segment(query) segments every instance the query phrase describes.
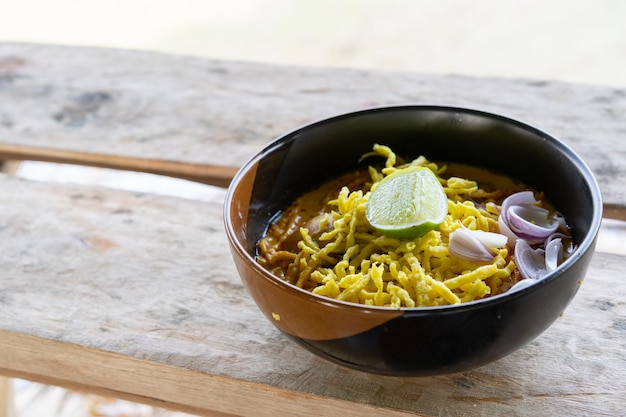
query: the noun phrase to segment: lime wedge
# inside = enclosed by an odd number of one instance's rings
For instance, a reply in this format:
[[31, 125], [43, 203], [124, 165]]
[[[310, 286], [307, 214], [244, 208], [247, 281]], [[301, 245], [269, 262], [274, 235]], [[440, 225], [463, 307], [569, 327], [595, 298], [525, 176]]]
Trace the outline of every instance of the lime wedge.
[[437, 177], [430, 169], [423, 167], [410, 167], [393, 173], [383, 179], [372, 192], [367, 203], [366, 212], [366, 217], [369, 223], [380, 232], [388, 236], [398, 238], [412, 238], [420, 236], [437, 227], [443, 222], [448, 212], [447, 196]]

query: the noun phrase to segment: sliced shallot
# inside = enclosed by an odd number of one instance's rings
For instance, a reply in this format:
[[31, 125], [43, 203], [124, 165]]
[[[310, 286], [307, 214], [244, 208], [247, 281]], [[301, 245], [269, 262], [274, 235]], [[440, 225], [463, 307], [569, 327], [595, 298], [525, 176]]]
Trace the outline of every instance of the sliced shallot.
[[508, 290], [508, 292], [512, 292], [520, 290], [529, 286], [536, 282], [535, 280], [529, 279], [523, 279], [519, 281]]
[[460, 259], [479, 262], [491, 261], [497, 254], [489, 248], [496, 248], [505, 246], [507, 242], [507, 237], [496, 233], [480, 231], [474, 231], [461, 227], [450, 234], [448, 249], [450, 254]]
[[564, 251], [563, 239], [568, 237], [564, 234], [557, 231], [566, 227], [564, 218], [559, 213], [551, 214], [549, 210], [540, 207], [532, 191], [523, 191], [512, 194], [502, 202], [498, 223], [500, 233], [508, 237], [508, 245], [514, 249], [515, 263], [523, 279], [514, 285], [509, 291], [515, 291], [528, 286], [556, 269], [565, 258]]
[[523, 191], [511, 195], [503, 201], [499, 221], [500, 232], [508, 236], [510, 245], [513, 246], [515, 241], [520, 238], [528, 241], [532, 243], [538, 243], [554, 233], [558, 228], [560, 224], [560, 220], [558, 216], [551, 216], [549, 211], [536, 205], [539, 202], [535, 199], [532, 191]]
[[520, 290], [529, 286], [541, 279], [548, 273], [556, 269], [563, 259], [563, 253], [562, 234], [557, 233], [546, 240], [545, 249], [538, 248], [534, 250], [525, 240], [519, 239], [515, 247], [515, 255], [517, 267], [524, 279], [521, 280], [508, 290], [511, 292]]
[[498, 233], [488, 232], [480, 230], [468, 230], [479, 240], [483, 243], [490, 248], [501, 248], [507, 245], [507, 237], [504, 235]]
[[556, 269], [558, 265], [562, 262], [563, 258], [563, 246], [561, 238], [554, 238], [545, 245], [545, 263], [547, 272], [550, 272]]
[[523, 278], [537, 280], [547, 273], [545, 257], [545, 252], [542, 248], [534, 249], [524, 239], [518, 239], [515, 248], [515, 255], [516, 265]]
[[516, 206], [511, 206], [508, 211], [509, 227], [517, 234], [527, 236], [532, 239], [544, 239], [552, 234], [557, 230], [559, 223], [556, 219], [549, 217], [549, 211], [541, 207], [528, 205], [520, 205]]

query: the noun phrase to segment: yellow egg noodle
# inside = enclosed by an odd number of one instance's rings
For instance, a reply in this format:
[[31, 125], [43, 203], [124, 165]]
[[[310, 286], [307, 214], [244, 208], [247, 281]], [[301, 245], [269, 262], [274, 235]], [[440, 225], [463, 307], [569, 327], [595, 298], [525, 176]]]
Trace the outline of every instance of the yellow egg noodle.
[[[447, 169], [420, 157], [409, 163], [396, 166], [397, 157], [389, 147], [375, 144], [373, 153], [386, 158], [385, 166], [380, 170], [368, 168], [372, 183], [369, 191], [341, 189], [337, 198], [328, 202], [332, 210], [320, 224], [321, 230], [327, 230], [314, 240], [305, 227], [299, 228], [302, 238], [297, 245], [299, 253], [275, 253], [291, 260], [290, 271], [296, 271], [295, 285], [321, 295], [340, 300], [368, 305], [398, 308], [454, 304], [475, 300], [501, 292], [505, 281], [510, 286], [515, 265], [507, 247], [498, 249], [492, 262], [474, 262], [455, 258], [448, 253], [449, 234], [460, 227], [498, 233], [498, 211], [494, 205], [477, 206], [468, 195], [486, 197], [489, 193], [479, 188], [477, 182], [457, 177], [445, 179], [440, 176]], [[385, 176], [409, 166], [424, 166], [433, 171], [439, 179], [448, 197], [448, 215], [438, 228], [414, 239], [399, 239], [388, 237], [374, 230], [366, 220], [365, 211], [370, 193]]]

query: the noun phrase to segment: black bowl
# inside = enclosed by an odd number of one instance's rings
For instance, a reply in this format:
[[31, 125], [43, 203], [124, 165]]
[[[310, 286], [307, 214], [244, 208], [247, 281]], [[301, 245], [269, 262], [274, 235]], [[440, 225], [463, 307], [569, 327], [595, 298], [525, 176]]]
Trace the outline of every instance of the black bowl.
[[[476, 110], [435, 106], [398, 106], [363, 110], [312, 123], [274, 140], [242, 167], [230, 186], [225, 205], [225, 223], [232, 253], [242, 281], [263, 313], [278, 328], [314, 354], [351, 368], [382, 374], [412, 376], [442, 374], [467, 370], [501, 358], [535, 339], [560, 316], [577, 292], [584, 278], [593, 253], [602, 215], [602, 204], [598, 186], [590, 170], [579, 156], [562, 142], [545, 132], [516, 120]], [[298, 288], [272, 275], [254, 261], [256, 246], [273, 217], [304, 192], [331, 178], [358, 167], [360, 156], [370, 151], [375, 143], [384, 144], [408, 159], [423, 155], [432, 160], [464, 163], [493, 170], [517, 179], [545, 193], [546, 198], [562, 213], [571, 228], [576, 249], [570, 257], [545, 278], [521, 290], [467, 303], [438, 307], [394, 309], [353, 304], [318, 296]]]

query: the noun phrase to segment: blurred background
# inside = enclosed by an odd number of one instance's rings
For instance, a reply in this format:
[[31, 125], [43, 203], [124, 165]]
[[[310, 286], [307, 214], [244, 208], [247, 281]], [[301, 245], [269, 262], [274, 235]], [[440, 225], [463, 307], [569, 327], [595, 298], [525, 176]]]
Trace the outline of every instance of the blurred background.
[[285, 64], [369, 68], [389, 70], [550, 79], [626, 87], [626, 2], [619, 0], [472, 0], [427, 0], [239, 0], [219, 1], [211, 0], [2, 0], [0, 11], [0, 40], [99, 46], [151, 50], [215, 58], [259, 61]]
[[[0, 42], [28, 42], [138, 49], [219, 59], [253, 61], [290, 65], [336, 67], [552, 80], [626, 88], [626, 2], [622, 0], [474, 0], [470, 2], [461, 0], [256, 0], [105, 0], [0, 0]], [[15, 417], [86, 416], [183, 416], [152, 407], [77, 393], [20, 380], [13, 380]], [[139, 190], [163, 189], [162, 181], [148, 176], [77, 167], [61, 167], [32, 163], [22, 165], [19, 174], [32, 179], [59, 180], [78, 178], [111, 186], [134, 183]], [[605, 227], [600, 247], [623, 249], [625, 225], [620, 222]], [[189, 191], [185, 198], [203, 198], [205, 188], [191, 183], [187, 189], [177, 184], [172, 189]]]

